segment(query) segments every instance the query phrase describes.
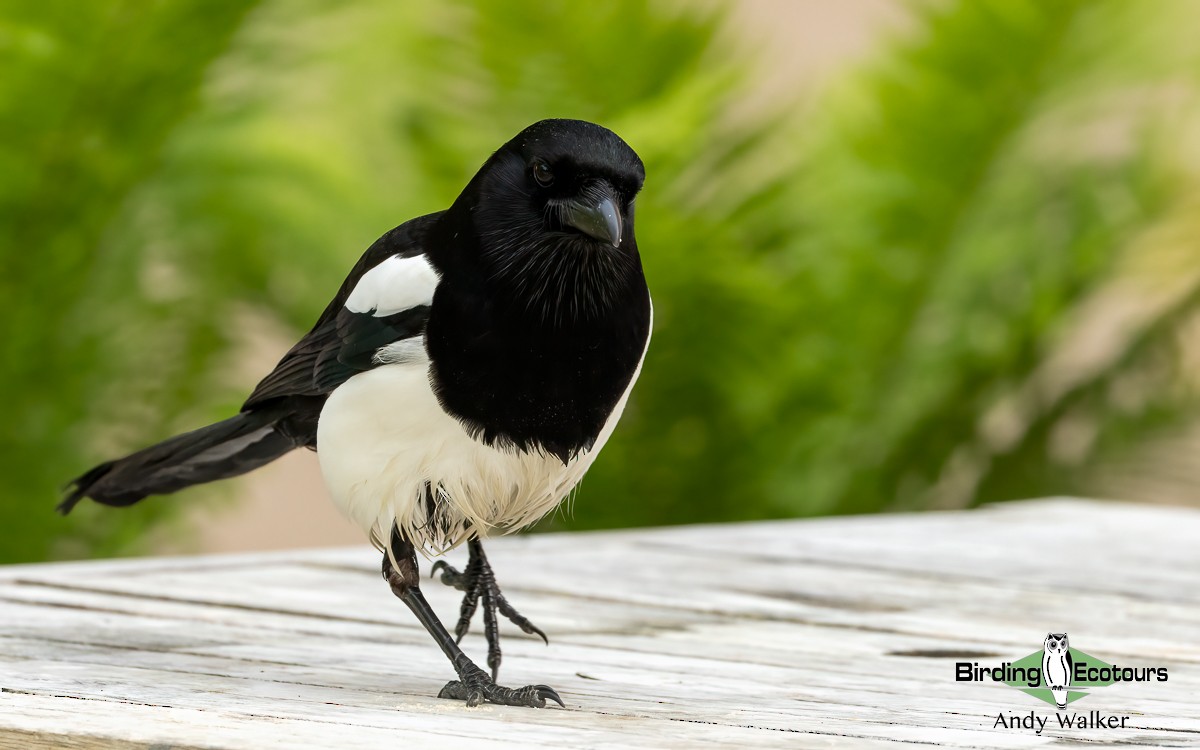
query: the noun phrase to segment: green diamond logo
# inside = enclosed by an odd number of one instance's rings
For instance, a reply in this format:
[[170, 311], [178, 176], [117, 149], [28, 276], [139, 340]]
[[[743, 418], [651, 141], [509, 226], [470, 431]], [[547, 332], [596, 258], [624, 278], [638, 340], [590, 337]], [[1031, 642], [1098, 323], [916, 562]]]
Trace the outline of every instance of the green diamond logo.
[[959, 682], [989, 682], [1006, 684], [1061, 710], [1098, 688], [1109, 686], [1119, 682], [1165, 682], [1168, 678], [1168, 668], [1164, 666], [1118, 666], [1071, 647], [1066, 633], [1047, 633], [1042, 648], [1016, 660], [993, 664], [963, 661], [955, 662], [955, 680]]
[[[1084, 679], [1073, 679], [1079, 675], [1111, 675], [1115, 669], [1113, 665], [1079, 650], [1075, 648], [1070, 648], [1066, 651], [1072, 670], [1072, 677], [1066, 690], [1066, 703], [1074, 702], [1088, 695], [1088, 690], [1113, 684], [1114, 680]], [[1038, 687], [1030, 688], [1026, 681], [1018, 679], [1004, 680], [1005, 684], [1015, 687], [1032, 696], [1052, 705], [1057, 705], [1056, 697], [1048, 683], [1046, 673], [1041, 673], [1041, 683]], [[1033, 669], [1042, 670], [1045, 651], [1036, 651], [1012, 663], [1014, 670], [1021, 669], [1027, 674]]]

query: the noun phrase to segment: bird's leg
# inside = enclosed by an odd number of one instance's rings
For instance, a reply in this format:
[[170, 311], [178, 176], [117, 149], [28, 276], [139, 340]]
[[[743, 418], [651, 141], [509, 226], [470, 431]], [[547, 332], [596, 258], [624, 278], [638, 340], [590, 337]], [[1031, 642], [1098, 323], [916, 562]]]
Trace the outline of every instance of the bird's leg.
[[547, 700], [552, 700], [565, 707], [557, 692], [545, 685], [532, 685], [517, 689], [500, 686], [465, 655], [434, 613], [419, 588], [419, 570], [414, 547], [400, 536], [397, 530], [393, 529], [390, 545], [392, 554], [384, 553], [381, 573], [395, 595], [408, 606], [451, 662], [459, 678], [442, 687], [438, 697], [465, 700], [467, 706], [476, 706], [484, 702], [515, 706], [544, 707]]
[[488, 643], [488, 665], [492, 672], [493, 680], [497, 679], [502, 656], [499, 641], [497, 610], [526, 633], [538, 635], [548, 644], [546, 634], [512, 607], [501, 592], [479, 539], [475, 537], [468, 542], [470, 556], [466, 568], [461, 572], [442, 560], [436, 561], [432, 567], [432, 574], [436, 576], [440, 569], [442, 582], [464, 592], [459, 619], [455, 629], [456, 642], [460, 643], [468, 630], [479, 603], [482, 602], [485, 635]]

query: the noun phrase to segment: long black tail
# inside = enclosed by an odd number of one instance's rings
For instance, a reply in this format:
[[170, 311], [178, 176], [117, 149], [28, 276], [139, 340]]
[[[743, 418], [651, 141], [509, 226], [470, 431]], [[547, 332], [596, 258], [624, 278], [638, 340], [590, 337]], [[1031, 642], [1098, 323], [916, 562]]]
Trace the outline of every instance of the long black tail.
[[150, 495], [171, 493], [189, 486], [243, 474], [270, 462], [298, 446], [296, 441], [276, 429], [274, 420], [278, 415], [249, 411], [200, 429], [176, 436], [122, 458], [100, 464], [71, 482], [67, 487], [67, 496], [56, 508], [65, 516], [84, 496], [108, 506], [128, 506]]

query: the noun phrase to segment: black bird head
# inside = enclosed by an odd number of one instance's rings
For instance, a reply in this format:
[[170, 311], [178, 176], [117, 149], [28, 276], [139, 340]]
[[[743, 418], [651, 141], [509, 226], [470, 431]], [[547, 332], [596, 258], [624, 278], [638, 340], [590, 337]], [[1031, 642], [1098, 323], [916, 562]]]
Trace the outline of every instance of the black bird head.
[[498, 150], [483, 166], [448, 213], [451, 224], [461, 228], [465, 220], [473, 228], [472, 236], [458, 239], [475, 247], [463, 250], [482, 266], [483, 275], [529, 307], [560, 320], [564, 315], [598, 312], [605, 302], [616, 298], [617, 286], [641, 275], [634, 234], [633, 203], [646, 177], [641, 159], [618, 135], [603, 127], [586, 121], [553, 119], [532, 124]]

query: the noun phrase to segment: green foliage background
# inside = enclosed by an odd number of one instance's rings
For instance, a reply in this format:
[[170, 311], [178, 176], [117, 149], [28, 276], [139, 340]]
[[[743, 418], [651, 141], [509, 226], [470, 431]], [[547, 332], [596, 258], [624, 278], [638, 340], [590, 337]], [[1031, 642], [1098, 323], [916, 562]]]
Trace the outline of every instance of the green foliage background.
[[[638, 234], [657, 309], [654, 343], [627, 415], [572, 506], [544, 526], [581, 528], [961, 506], [1002, 499], [1092, 490], [1093, 471], [1187, 425], [1197, 407], [1189, 339], [1200, 294], [1194, 100], [1200, 52], [1188, 35], [1199, 15], [1189, 2], [975, 0], [914, 6], [914, 28], [810, 102], [778, 93], [754, 97], [764, 61], [729, 32], [726, 14], [643, 0], [591, 4], [460, 0], [439, 4], [305, 0], [54, 3], [5, 0], [0, 17], [0, 274], [6, 410], [0, 437], [0, 559], [11, 561], [137, 550], [137, 535], [174, 506], [150, 501], [122, 513], [85, 509], [65, 521], [51, 514], [58, 485], [93, 462], [229, 413], [265, 367], [312, 321], [359, 253], [380, 233], [408, 218], [445, 207], [490, 151], [533, 120], [555, 115], [595, 120], [619, 132], [645, 158], [649, 178], [639, 205]], [[246, 330], [279, 331], [279, 351], [259, 351]]]

